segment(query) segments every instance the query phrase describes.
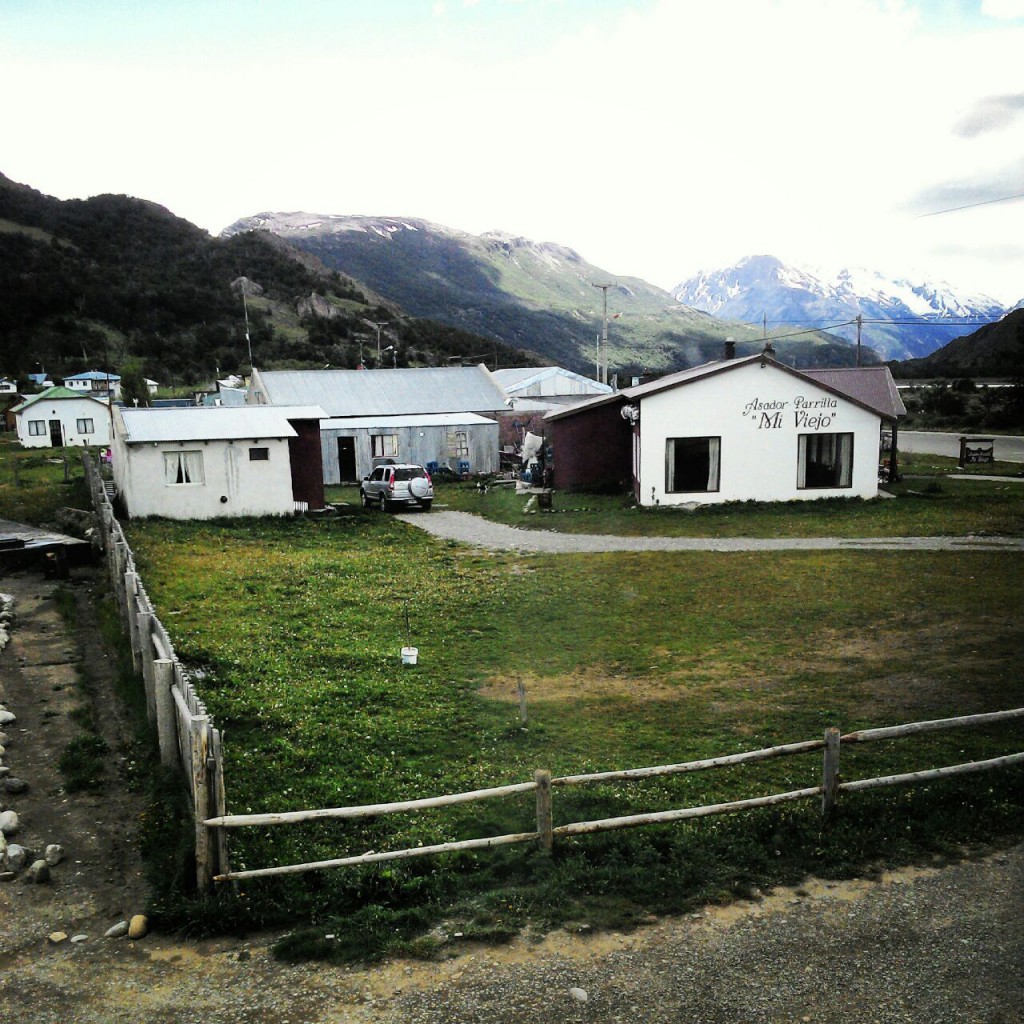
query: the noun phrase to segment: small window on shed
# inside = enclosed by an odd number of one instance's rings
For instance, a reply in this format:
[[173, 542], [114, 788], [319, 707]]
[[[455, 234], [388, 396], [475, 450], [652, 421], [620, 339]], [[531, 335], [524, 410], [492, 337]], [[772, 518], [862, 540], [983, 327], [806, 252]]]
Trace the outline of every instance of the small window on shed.
[[447, 438], [448, 454], [452, 457], [468, 457], [470, 453], [469, 449], [468, 432], [464, 431], [456, 431], [448, 433]]
[[269, 447], [251, 447], [248, 449], [250, 461], [269, 461]]
[[396, 457], [398, 453], [398, 435], [371, 435], [372, 458]]

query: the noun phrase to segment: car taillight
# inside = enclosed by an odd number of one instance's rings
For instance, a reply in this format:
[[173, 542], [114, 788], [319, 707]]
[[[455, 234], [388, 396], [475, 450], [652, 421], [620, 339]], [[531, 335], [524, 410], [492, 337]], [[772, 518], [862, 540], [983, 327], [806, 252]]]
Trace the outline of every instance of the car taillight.
[[432, 480], [430, 474], [427, 472], [425, 472], [424, 475], [428, 483], [428, 485], [432, 485]]

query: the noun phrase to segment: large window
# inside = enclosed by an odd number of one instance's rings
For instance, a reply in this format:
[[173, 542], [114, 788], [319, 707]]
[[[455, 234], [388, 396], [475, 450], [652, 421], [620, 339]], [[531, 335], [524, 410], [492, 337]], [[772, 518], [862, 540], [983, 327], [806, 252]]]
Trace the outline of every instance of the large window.
[[46, 425], [44, 420], [30, 420], [28, 423], [28, 431], [30, 436], [43, 436], [46, 432]]
[[666, 493], [697, 492], [710, 492], [719, 490], [721, 438], [717, 437], [691, 437], [687, 438], [669, 438], [666, 442]]
[[853, 433], [821, 433], [798, 435], [798, 468], [797, 489], [834, 488], [847, 488], [852, 486]]
[[398, 453], [398, 435], [371, 435], [371, 441], [372, 457], [376, 458], [389, 457], [396, 457]]
[[91, 418], [78, 418], [76, 422], [77, 433], [81, 435], [90, 434], [94, 433], [94, 420]]
[[179, 452], [164, 452], [165, 484], [170, 485], [201, 485], [205, 483], [202, 451], [181, 451]]

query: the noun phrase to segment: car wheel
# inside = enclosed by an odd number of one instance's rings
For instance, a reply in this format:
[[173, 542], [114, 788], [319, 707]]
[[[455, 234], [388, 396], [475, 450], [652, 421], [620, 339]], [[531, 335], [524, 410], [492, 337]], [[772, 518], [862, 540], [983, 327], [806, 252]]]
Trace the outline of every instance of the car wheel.
[[429, 512], [431, 508], [432, 504], [432, 499], [428, 499], [420, 501], [420, 508], [425, 512]]
[[372, 508], [372, 502], [368, 495], [364, 491], [360, 491], [361, 495], [362, 506], [367, 509]]
[[383, 511], [390, 512], [394, 512], [395, 505], [392, 501], [382, 496], [381, 501], [381, 507]]

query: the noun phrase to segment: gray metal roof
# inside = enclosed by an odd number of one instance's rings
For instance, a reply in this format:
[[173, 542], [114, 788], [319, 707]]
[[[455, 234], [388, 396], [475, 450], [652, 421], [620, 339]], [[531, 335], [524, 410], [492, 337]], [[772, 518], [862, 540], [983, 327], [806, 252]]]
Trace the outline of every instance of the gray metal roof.
[[266, 393], [266, 400], [270, 406], [315, 403], [323, 407], [329, 416], [336, 417], [503, 411], [507, 409], [506, 394], [484, 365], [474, 367], [414, 368], [366, 370], [258, 371], [258, 379]]
[[277, 438], [298, 436], [290, 421], [301, 419], [325, 419], [325, 412], [319, 406], [242, 406], [238, 407], [206, 407], [159, 409], [149, 408], [120, 409], [119, 413], [125, 429], [123, 438], [126, 444], [153, 442]]
[[332, 418], [321, 421], [321, 430], [340, 429], [371, 429], [377, 427], [382, 429], [408, 427], [489, 425], [497, 427], [497, 421], [474, 413], [453, 413], [449, 414], [431, 414], [400, 416], [381, 416]]
[[907, 411], [888, 367], [883, 366], [825, 369], [808, 369], [801, 371], [807, 376], [825, 385], [850, 396], [891, 418], [906, 415]]

